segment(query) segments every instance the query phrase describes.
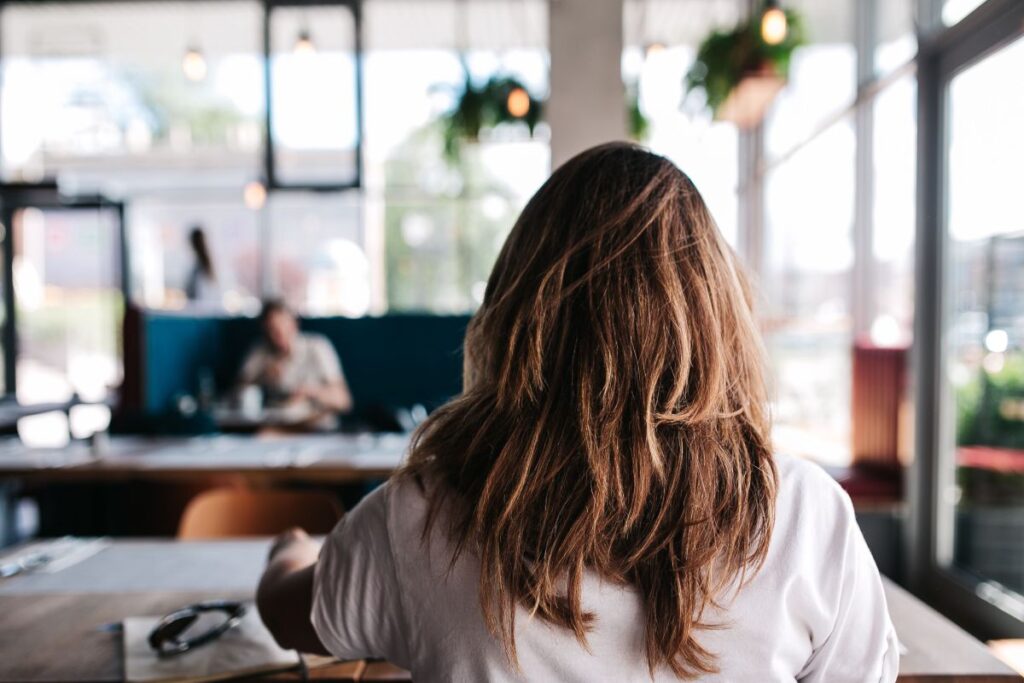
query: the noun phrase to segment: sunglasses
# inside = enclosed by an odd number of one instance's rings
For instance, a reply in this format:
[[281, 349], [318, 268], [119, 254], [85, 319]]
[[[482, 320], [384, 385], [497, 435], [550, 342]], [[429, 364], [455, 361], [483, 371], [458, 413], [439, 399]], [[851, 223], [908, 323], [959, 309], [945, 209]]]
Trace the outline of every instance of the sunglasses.
[[[221, 600], [212, 600], [191, 605], [171, 613], [161, 619], [149, 634], [148, 643], [159, 657], [169, 657], [179, 655], [211, 642], [215, 640], [239, 624], [246, 613], [246, 607], [241, 602]], [[207, 614], [215, 615], [215, 619], [209, 621], [209, 625], [199, 629], [194, 629], [194, 634], [185, 633]]]

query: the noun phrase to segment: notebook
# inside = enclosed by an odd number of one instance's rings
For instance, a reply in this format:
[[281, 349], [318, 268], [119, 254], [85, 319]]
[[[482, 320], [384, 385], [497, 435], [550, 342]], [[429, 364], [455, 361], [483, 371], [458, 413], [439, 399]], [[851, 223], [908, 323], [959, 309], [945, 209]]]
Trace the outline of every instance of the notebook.
[[301, 660], [296, 652], [280, 648], [262, 623], [255, 608], [250, 608], [237, 626], [229, 630], [215, 641], [179, 655], [160, 658], [148, 645], [148, 636], [161, 617], [138, 617], [125, 619], [123, 624], [125, 680], [134, 683], [148, 683], [170, 681], [215, 681], [275, 671], [281, 671], [298, 667]]

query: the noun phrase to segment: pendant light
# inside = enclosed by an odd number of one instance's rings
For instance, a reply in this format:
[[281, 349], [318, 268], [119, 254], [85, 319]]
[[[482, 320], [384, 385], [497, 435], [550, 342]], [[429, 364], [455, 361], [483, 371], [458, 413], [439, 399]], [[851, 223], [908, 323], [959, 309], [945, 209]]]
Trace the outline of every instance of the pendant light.
[[507, 97], [506, 104], [507, 111], [512, 117], [519, 118], [525, 117], [529, 112], [531, 106], [530, 97], [526, 90], [521, 87], [516, 87], [511, 89]]
[[190, 46], [186, 51], [182, 60], [182, 69], [187, 79], [194, 82], [202, 81], [206, 77], [208, 69], [206, 60], [201, 50], [195, 46]]
[[308, 28], [304, 28], [299, 31], [293, 50], [294, 54], [299, 55], [310, 55], [316, 53], [316, 47], [312, 39], [311, 34]]
[[786, 39], [788, 32], [788, 22], [785, 13], [781, 8], [776, 0], [769, 0], [766, 4], [761, 19], [761, 36], [765, 43], [769, 45], [777, 45], [781, 43]]

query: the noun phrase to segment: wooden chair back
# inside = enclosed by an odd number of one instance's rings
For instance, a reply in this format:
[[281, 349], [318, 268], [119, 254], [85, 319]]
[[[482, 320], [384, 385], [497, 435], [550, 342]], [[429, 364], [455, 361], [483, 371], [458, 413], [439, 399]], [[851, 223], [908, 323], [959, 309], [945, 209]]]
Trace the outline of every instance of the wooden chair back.
[[324, 491], [258, 490], [235, 488], [218, 488], [201, 493], [190, 501], [181, 517], [177, 535], [178, 539], [211, 539], [235, 537], [275, 535], [293, 527], [300, 527], [312, 535], [329, 533], [342, 515], [342, 508], [334, 496]]

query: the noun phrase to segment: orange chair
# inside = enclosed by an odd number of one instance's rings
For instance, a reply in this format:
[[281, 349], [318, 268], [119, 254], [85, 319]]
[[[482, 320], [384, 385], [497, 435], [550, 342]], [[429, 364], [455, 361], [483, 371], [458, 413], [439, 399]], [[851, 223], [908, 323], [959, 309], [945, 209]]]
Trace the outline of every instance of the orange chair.
[[275, 535], [293, 527], [300, 527], [312, 534], [327, 534], [342, 516], [342, 508], [331, 494], [320, 491], [260, 490], [220, 488], [201, 493], [190, 501], [182, 515], [177, 534], [178, 539], [211, 539], [233, 537]]

